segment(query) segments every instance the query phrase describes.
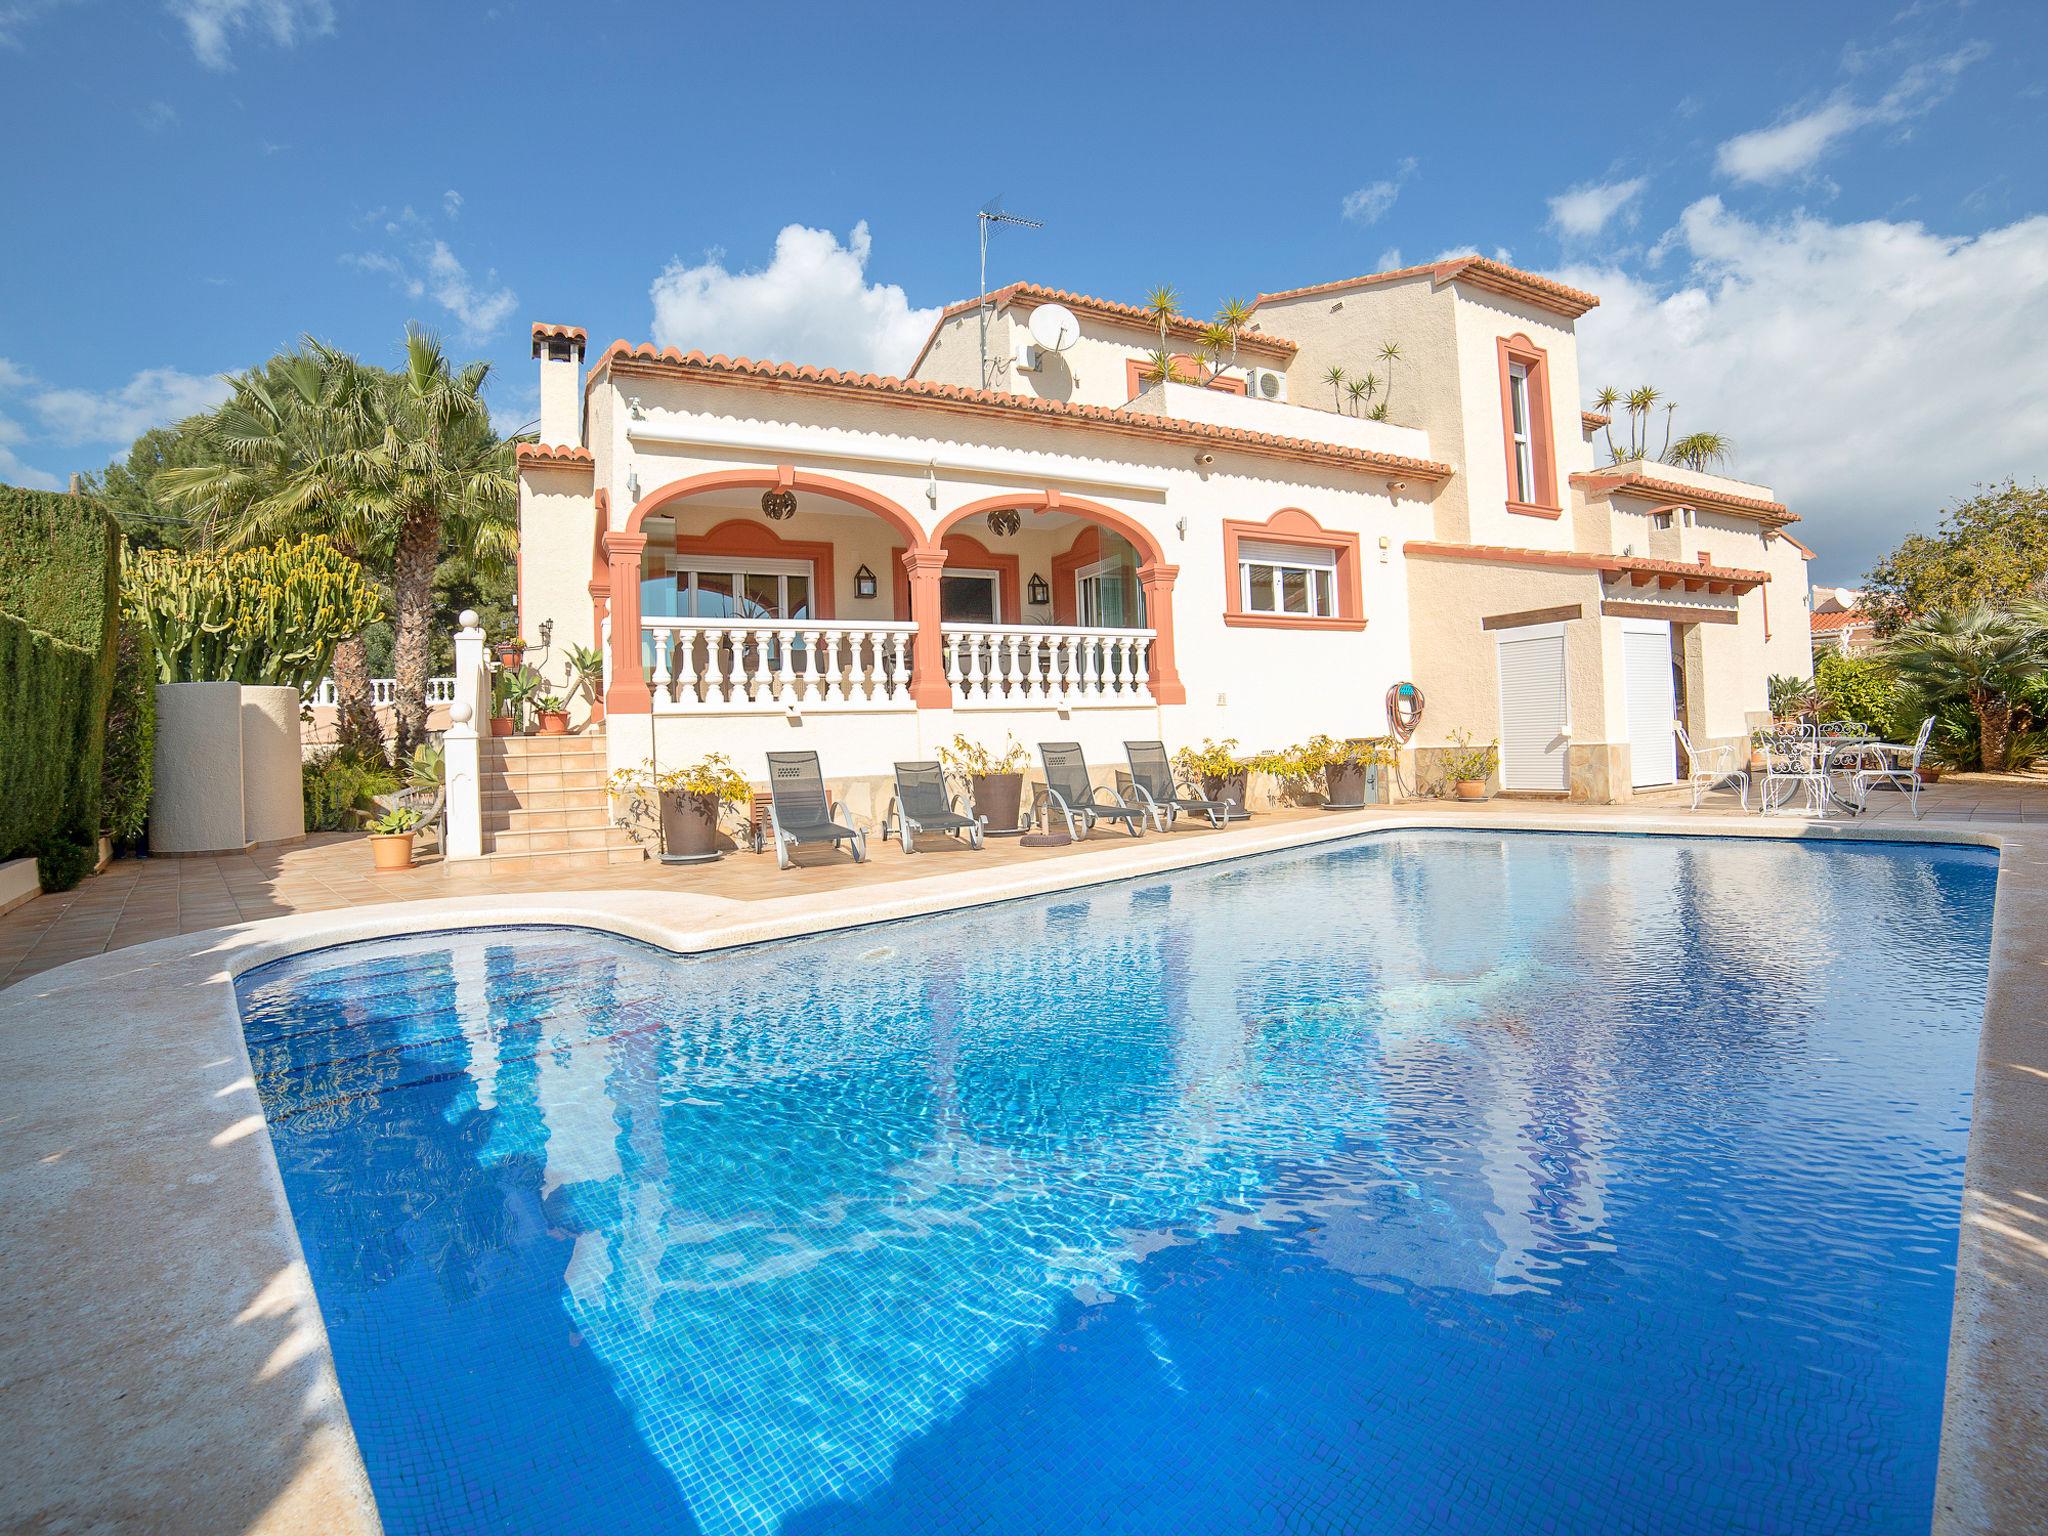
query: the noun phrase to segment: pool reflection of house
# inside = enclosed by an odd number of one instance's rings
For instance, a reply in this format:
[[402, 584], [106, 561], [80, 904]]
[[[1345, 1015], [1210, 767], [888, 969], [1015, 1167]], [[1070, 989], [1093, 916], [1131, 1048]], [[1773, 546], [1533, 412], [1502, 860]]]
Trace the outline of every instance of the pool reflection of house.
[[[1675, 777], [1674, 714], [1699, 742], [1740, 739], [1772, 673], [1809, 670], [1804, 550], [1784, 533], [1793, 515], [1763, 487], [1652, 462], [1597, 464], [1601, 419], [1582, 414], [1574, 324], [1598, 299], [1487, 260], [1467, 258], [1267, 296], [1214, 375], [1193, 360], [1201, 327], [1171, 323], [1172, 379], [1147, 378], [1160, 332], [1137, 308], [1018, 284], [945, 311], [904, 379], [612, 343], [584, 370], [586, 333], [560, 324], [532, 328], [541, 377], [541, 443], [520, 448], [521, 632], [552, 619], [555, 643], [599, 643], [609, 655], [605, 728], [611, 762], [723, 749], [753, 772], [763, 749], [814, 745], [834, 777], [876, 776], [954, 736], [1079, 739], [1103, 763], [1130, 737], [1233, 737], [1249, 745], [1384, 731], [1388, 685], [1413, 679], [1428, 700], [1416, 745], [1426, 760], [1458, 728], [1502, 743], [1506, 787], [1610, 800]], [[1354, 414], [1322, 379], [1332, 366], [1363, 374], [1387, 339], [1400, 342], [1380, 420]], [[1032, 339], [1031, 316], [1057, 303], [1070, 319], [1057, 352]]]

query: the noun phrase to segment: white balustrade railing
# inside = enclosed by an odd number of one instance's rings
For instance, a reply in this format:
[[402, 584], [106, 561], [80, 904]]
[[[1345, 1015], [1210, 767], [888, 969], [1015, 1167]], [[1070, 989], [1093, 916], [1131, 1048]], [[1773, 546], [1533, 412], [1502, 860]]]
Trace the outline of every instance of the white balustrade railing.
[[1148, 678], [1155, 630], [994, 625], [947, 624], [941, 626], [946, 676], [956, 707], [995, 707], [1145, 705], [1154, 702]]
[[915, 624], [890, 622], [855, 623], [763, 620], [648, 619], [643, 620], [651, 690], [657, 712], [770, 712], [796, 707], [844, 710], [908, 709]]
[[[430, 677], [426, 687], [426, 702], [430, 707], [450, 704], [454, 699], [455, 677]], [[374, 707], [390, 707], [396, 705], [396, 679], [380, 678], [370, 680], [372, 703]], [[315, 706], [335, 707], [338, 703], [338, 689], [332, 677], [322, 679], [314, 688], [310, 701]]]

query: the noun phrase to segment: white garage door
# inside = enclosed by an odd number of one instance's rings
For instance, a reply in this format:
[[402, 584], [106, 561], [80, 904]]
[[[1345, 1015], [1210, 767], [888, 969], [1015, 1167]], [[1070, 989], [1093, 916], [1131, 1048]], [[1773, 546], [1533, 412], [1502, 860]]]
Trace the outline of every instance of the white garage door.
[[1628, 731], [1631, 750], [1632, 786], [1638, 788], [1668, 785], [1676, 780], [1675, 699], [1670, 627], [1667, 622], [1630, 620], [1623, 622], [1623, 648]]
[[1507, 790], [1560, 792], [1569, 788], [1567, 759], [1569, 707], [1566, 679], [1564, 628], [1561, 624], [1497, 631], [1501, 718], [1501, 784]]

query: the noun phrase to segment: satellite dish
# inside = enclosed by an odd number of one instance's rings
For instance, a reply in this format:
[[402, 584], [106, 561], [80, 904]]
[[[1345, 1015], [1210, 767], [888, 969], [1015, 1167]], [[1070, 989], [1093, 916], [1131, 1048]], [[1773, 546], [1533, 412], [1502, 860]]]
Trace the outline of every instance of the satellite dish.
[[1079, 332], [1078, 320], [1070, 309], [1056, 302], [1037, 306], [1028, 319], [1028, 330], [1034, 342], [1044, 350], [1055, 353], [1062, 353], [1071, 347], [1078, 338]]

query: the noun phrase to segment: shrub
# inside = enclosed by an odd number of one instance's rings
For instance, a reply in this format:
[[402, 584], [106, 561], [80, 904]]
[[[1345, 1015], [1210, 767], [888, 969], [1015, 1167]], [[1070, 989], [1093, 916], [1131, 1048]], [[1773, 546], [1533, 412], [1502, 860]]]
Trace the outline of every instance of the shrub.
[[131, 842], [139, 838], [145, 828], [153, 778], [156, 664], [147, 628], [131, 620], [123, 620], [118, 628], [112, 691], [108, 707], [101, 787], [101, 829], [118, 841]]
[[379, 758], [358, 756], [344, 749], [337, 749], [306, 761], [301, 769], [306, 826], [309, 831], [339, 831], [351, 826], [351, 813], [358, 808], [369, 808], [373, 796], [388, 794], [399, 788], [398, 775]]
[[[1849, 656], [1827, 651], [1815, 662], [1814, 689], [1823, 719], [1861, 722], [1880, 734], [1895, 738], [1901, 728], [1900, 716], [1911, 711], [1912, 697], [1888, 662], [1876, 656]], [[1913, 723], [1917, 729], [1918, 715]]]
[[250, 685], [292, 686], [306, 693], [326, 674], [337, 644], [362, 632], [381, 612], [380, 600], [361, 567], [322, 536], [306, 536], [294, 541], [223, 555], [156, 550], [139, 551], [130, 562], [124, 595], [127, 611], [149, 627], [157, 653], [160, 682], [232, 681]]
[[101, 764], [108, 699], [112, 688], [121, 537], [111, 518], [95, 502], [79, 497], [0, 486], [0, 619], [0, 771], [0, 859], [35, 850], [43, 859], [45, 876], [74, 884], [84, 871], [64, 849], [95, 850], [100, 821]]

